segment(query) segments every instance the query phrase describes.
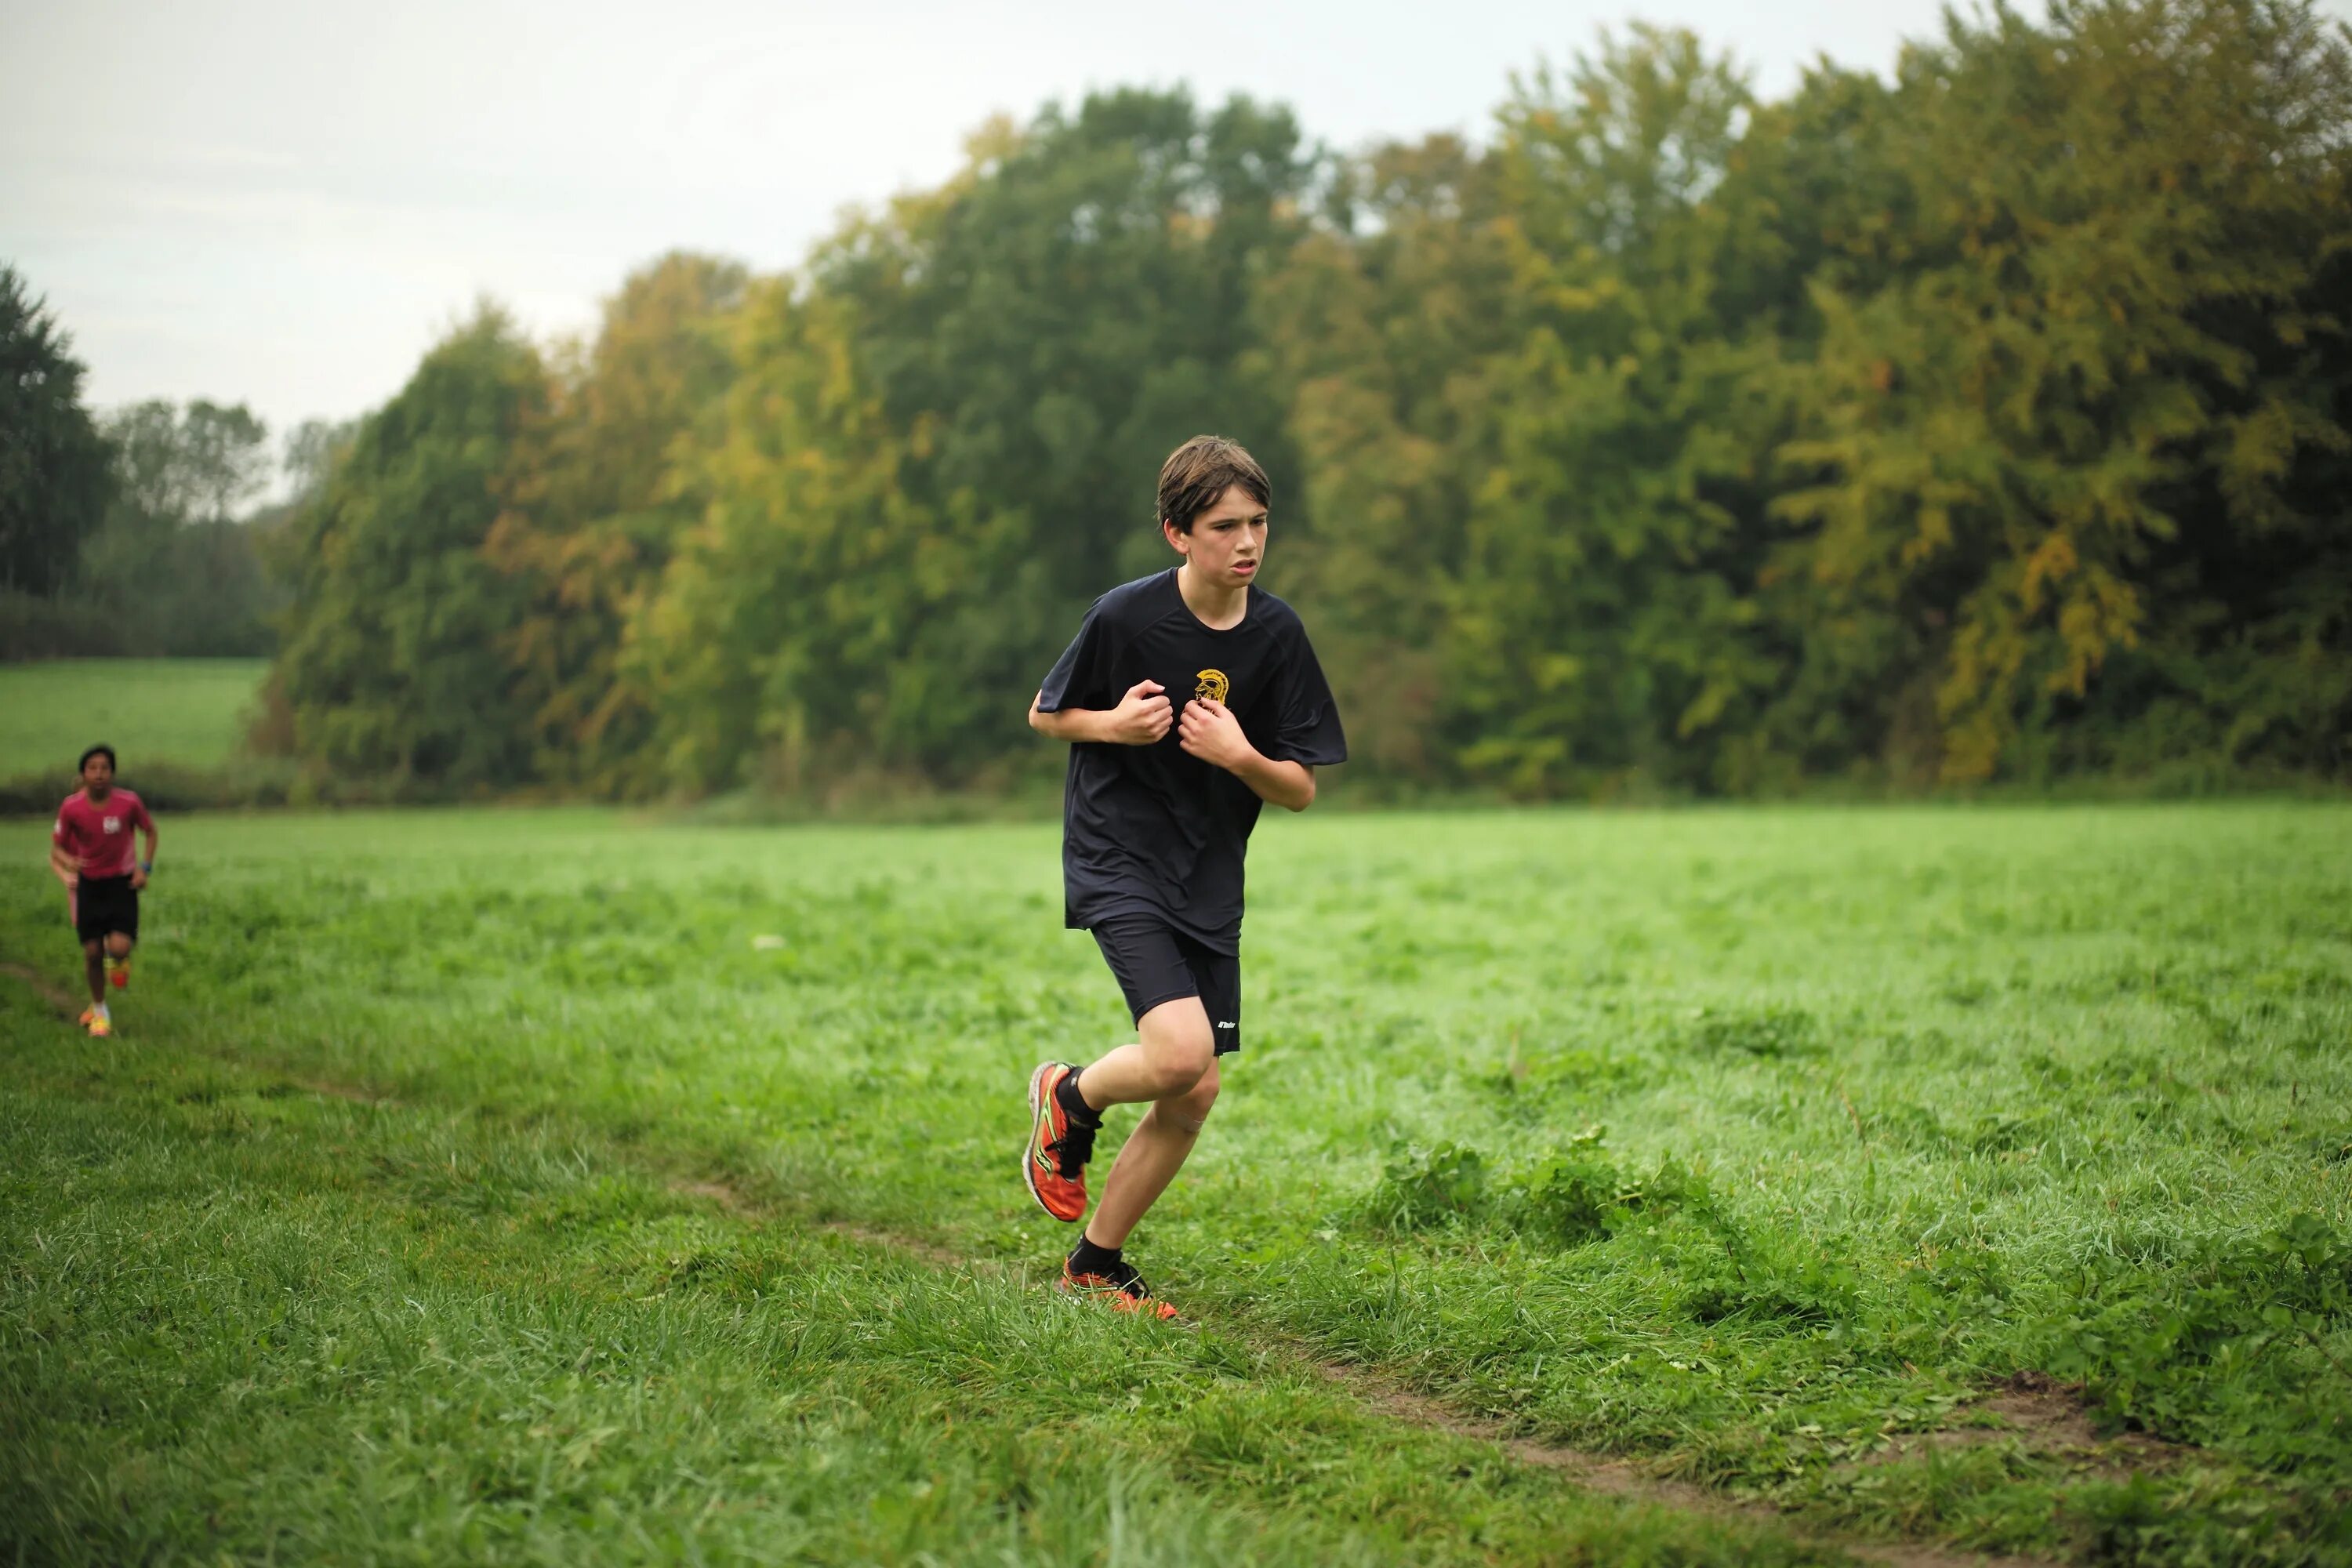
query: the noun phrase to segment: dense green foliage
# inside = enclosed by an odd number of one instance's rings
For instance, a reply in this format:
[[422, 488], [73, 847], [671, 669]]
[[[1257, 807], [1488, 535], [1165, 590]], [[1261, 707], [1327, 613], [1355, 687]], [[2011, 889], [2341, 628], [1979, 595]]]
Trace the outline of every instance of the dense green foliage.
[[523, 617], [526, 591], [483, 552], [497, 510], [490, 488], [524, 423], [546, 397], [542, 362], [501, 314], [486, 308], [426, 358], [401, 395], [362, 424], [315, 500], [289, 520], [281, 549], [292, 564], [294, 602], [287, 616], [271, 700], [283, 709], [292, 747], [341, 771], [444, 780], [460, 786], [514, 778], [529, 762], [527, 711], [501, 640]]
[[[2062, 0], [2040, 24], [1995, 6], [1905, 50], [1891, 80], [1822, 67], [1772, 102], [1689, 35], [1642, 26], [1517, 82], [1482, 148], [1444, 139], [1334, 156], [1268, 106], [1125, 90], [981, 132], [955, 179], [849, 221], [789, 278], [672, 256], [627, 282], [593, 343], [559, 353], [517, 405], [546, 405], [468, 457], [450, 521], [385, 536], [433, 569], [316, 550], [300, 561], [304, 624], [341, 624], [346, 605], [436, 598], [459, 539], [507, 585], [467, 580], [523, 617], [436, 645], [463, 676], [401, 664], [361, 707], [463, 688], [468, 734], [424, 750], [357, 746], [315, 639], [290, 643], [281, 675], [304, 696], [299, 754], [329, 768], [397, 764], [456, 785], [486, 771], [609, 794], [987, 784], [1045, 766], [1016, 716], [1090, 596], [1165, 561], [1149, 510], [1159, 458], [1200, 429], [1244, 437], [1276, 479], [1272, 578], [1315, 627], [1365, 762], [1389, 779], [1528, 794], [1756, 792], [1841, 778], [1904, 785], [2107, 773], [2185, 784], [2295, 774], [2341, 780], [2352, 765], [2352, 47], [2300, 0]], [[326, 507], [364, 510], [409, 459], [388, 414]]]
[[70, 355], [68, 339], [14, 268], [0, 262], [0, 594], [33, 596], [48, 595], [69, 576], [82, 541], [99, 523], [108, 494], [107, 451], [79, 395], [84, 366]]
[[270, 618], [282, 606], [263, 566], [261, 542], [268, 523], [250, 519], [255, 501], [276, 473], [266, 425], [247, 408], [196, 399], [183, 406], [156, 399], [111, 412], [101, 424], [111, 450], [116, 495], [100, 529], [85, 543], [68, 607], [98, 620], [106, 631], [102, 652], [117, 655], [211, 657], [264, 656], [275, 647]]
[[[94, 657], [264, 657], [276, 647], [272, 621], [283, 598], [264, 567], [265, 540], [287, 508], [255, 505], [278, 471], [266, 425], [243, 405], [152, 400], [112, 410], [94, 421], [79, 402], [80, 366], [63, 354], [63, 339], [46, 315], [28, 305], [16, 275], [0, 268], [0, 353], [8, 406], [0, 407], [0, 660]], [[299, 498], [316, 487], [320, 457], [336, 437], [334, 427], [314, 420], [289, 440], [289, 463]]]
[[[0, 974], [0, 1539], [31, 1561], [255, 1557], [1046, 1562], [1687, 1563], [1806, 1557], [1781, 1533], [1916, 1538], [2096, 1563], [2346, 1563], [2352, 1465], [2352, 924], [2343, 902], [2352, 823], [2341, 805], [1303, 817], [1267, 825], [1254, 865], [1244, 1043], [1194, 1162], [1131, 1244], [1156, 1285], [1202, 1326], [1172, 1333], [1061, 1309], [1038, 1282], [1070, 1232], [1038, 1215], [1015, 1175], [1026, 1069], [1042, 1055], [1092, 1056], [1127, 1025], [1091, 942], [1061, 930], [1051, 828], [710, 830], [524, 810], [171, 821], [135, 979], [102, 1046]], [[1633, 1510], [1318, 1374], [1307, 1358], [1348, 1363], [1444, 1404], [1789, 1510], [1780, 1521]], [[77, 963], [32, 823], [0, 865], [0, 950], [64, 988]]]

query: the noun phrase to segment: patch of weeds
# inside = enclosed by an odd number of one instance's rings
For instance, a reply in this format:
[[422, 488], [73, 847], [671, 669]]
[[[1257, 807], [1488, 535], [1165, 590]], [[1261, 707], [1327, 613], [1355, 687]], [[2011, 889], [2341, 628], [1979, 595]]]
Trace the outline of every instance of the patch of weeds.
[[1961, 1007], [1979, 1006], [1992, 995], [1993, 986], [1981, 977], [1969, 976], [1951, 978], [1944, 984], [1939, 993], [1943, 1000]]
[[1853, 1320], [1861, 1281], [1848, 1264], [1821, 1252], [1787, 1258], [1727, 1243], [1729, 1272], [1717, 1272], [1681, 1292], [1677, 1305], [1685, 1315], [1701, 1323], [1715, 1324], [1732, 1320], [1776, 1323], [1787, 1328], [1822, 1328]]
[[2313, 1156], [2325, 1163], [2335, 1164], [2352, 1159], [2352, 1127], [2341, 1131], [2322, 1135], [2310, 1140], [2308, 1146]]
[[1905, 1067], [1921, 1063], [1948, 1065], [1955, 1059], [1957, 1047], [1954, 1038], [1948, 1032], [1937, 1027], [1930, 1026], [1916, 1030], [1897, 1029], [1887, 1032], [1882, 1041], [1881, 1055], [1889, 1066]]
[[1899, 1101], [1870, 1111], [1866, 1118], [1870, 1130], [1912, 1150], [1929, 1153], [2000, 1154], [2033, 1149], [2046, 1142], [2059, 1128], [2059, 1119], [2048, 1110], [1990, 1111], [1948, 1120], [1918, 1104]]
[[1969, 1120], [1959, 1131], [1957, 1142], [1973, 1153], [2002, 1153], [2037, 1145], [2047, 1140], [2053, 1120], [2046, 1110], [2017, 1113], [1985, 1112]]
[[1999, 1252], [1980, 1240], [1969, 1239], [1953, 1247], [1923, 1247], [1919, 1258], [1903, 1260], [1897, 1267], [1911, 1274], [1914, 1284], [1929, 1298], [1921, 1304], [1932, 1310], [1942, 1303], [1956, 1303], [1967, 1307], [1995, 1307], [2008, 1300], [2012, 1289]]
[[1638, 1189], [1629, 1190], [1618, 1169], [1591, 1147], [1549, 1155], [1540, 1161], [1507, 1193], [1502, 1207], [1504, 1220], [1512, 1229], [1566, 1247], [1604, 1238], [1622, 1227], [1643, 1198]]
[[1562, 1147], [1515, 1170], [1496, 1173], [1477, 1151], [1452, 1142], [1430, 1148], [1404, 1144], [1391, 1153], [1381, 1178], [1357, 1209], [1361, 1219], [1379, 1228], [1406, 1233], [1457, 1226], [1484, 1226], [1549, 1247], [1569, 1248], [1607, 1239], [1638, 1224], [1664, 1217], [1686, 1205], [1706, 1206], [1710, 1202], [1704, 1180], [1670, 1157], [1646, 1176], [1628, 1173], [1601, 1152], [1604, 1130], [1595, 1127], [1570, 1138]]
[[2320, 1407], [2312, 1385], [2347, 1375], [2340, 1357], [2327, 1348], [2327, 1336], [2352, 1322], [2352, 1242], [2325, 1219], [2306, 1212], [2250, 1240], [2210, 1248], [2183, 1264], [2129, 1268], [2084, 1281], [2081, 1310], [2055, 1326], [2046, 1353], [2051, 1373], [2084, 1382], [2094, 1409], [2105, 1421], [2225, 1447], [2281, 1471], [2338, 1449], [2347, 1437], [2340, 1421], [2314, 1425]]
[[1704, 1181], [1669, 1156], [1646, 1177], [1630, 1177], [1599, 1153], [1597, 1133], [1588, 1146], [1544, 1157], [1510, 1184], [1502, 1205], [1503, 1221], [1516, 1233], [1556, 1246], [1573, 1247], [1614, 1236], [1643, 1221], [1661, 1219], [1685, 1206], [1706, 1206], [1710, 1200]]
[[1816, 1054], [1821, 1047], [1819, 1022], [1811, 1013], [1799, 1007], [1720, 1009], [1700, 1008], [1682, 1035], [1683, 1043], [1691, 1049], [1714, 1053], [1736, 1051], [1760, 1058], [1774, 1059]]
[[1363, 1218], [1379, 1228], [1406, 1232], [1435, 1228], [1458, 1221], [1476, 1221], [1487, 1213], [1491, 1205], [1486, 1160], [1476, 1150], [1448, 1142], [1430, 1149], [1406, 1143], [1392, 1151], [1381, 1176], [1360, 1207]]
[[2294, 1564], [2343, 1562], [2352, 1548], [2352, 1513], [2323, 1486], [2290, 1482], [2256, 1486], [2213, 1470], [2191, 1476], [2186, 1485], [2168, 1486], [2143, 1473], [2120, 1479], [2099, 1479], [2068, 1489], [2060, 1503], [2060, 1516], [2075, 1538], [2084, 1561], [2128, 1565], [2189, 1563]]
[[1610, 1055], [1586, 1048], [1574, 1047], [1519, 1057], [1515, 1049], [1507, 1065], [1480, 1080], [1500, 1100], [1502, 1114], [1525, 1124], [1541, 1121], [1565, 1102], [1609, 1094], [1633, 1086], [1647, 1078], [1649, 1064], [1637, 1058]]

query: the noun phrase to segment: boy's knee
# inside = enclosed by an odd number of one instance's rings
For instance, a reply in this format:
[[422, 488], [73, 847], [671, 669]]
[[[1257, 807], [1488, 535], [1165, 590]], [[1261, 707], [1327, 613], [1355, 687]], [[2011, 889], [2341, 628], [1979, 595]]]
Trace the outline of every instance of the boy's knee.
[[127, 956], [131, 950], [132, 944], [131, 940], [126, 935], [118, 933], [110, 935], [105, 942], [106, 952], [118, 958]]
[[1193, 1092], [1212, 1065], [1213, 1058], [1209, 1049], [1204, 1047], [1196, 1053], [1188, 1048], [1164, 1057], [1155, 1064], [1157, 1075], [1155, 1100], [1171, 1100], [1188, 1096]]
[[1219, 1076], [1213, 1058], [1209, 1066], [1189, 1090], [1164, 1103], [1179, 1127], [1188, 1133], [1197, 1134], [1202, 1128], [1218, 1095]]
[[1153, 1079], [1151, 1098], [1156, 1100], [1183, 1095], [1195, 1088], [1214, 1065], [1213, 1039], [1204, 1013], [1195, 1005], [1181, 1011], [1173, 1007], [1149, 1015], [1143, 1035], [1147, 1060]]

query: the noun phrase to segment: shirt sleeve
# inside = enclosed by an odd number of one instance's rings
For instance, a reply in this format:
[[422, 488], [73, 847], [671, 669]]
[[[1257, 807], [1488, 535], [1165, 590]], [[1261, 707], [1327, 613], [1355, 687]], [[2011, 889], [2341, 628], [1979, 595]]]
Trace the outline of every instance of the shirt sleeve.
[[1277, 721], [1271, 760], [1297, 762], [1311, 767], [1338, 764], [1347, 760], [1346, 742], [1336, 703], [1303, 626], [1292, 625], [1277, 684]]
[[54, 824], [52, 836], [53, 843], [61, 847], [68, 846], [68, 830], [65, 816], [61, 811]]
[[1089, 610], [1077, 633], [1046, 677], [1040, 689], [1038, 706], [1041, 712], [1052, 713], [1070, 710], [1104, 710], [1116, 705], [1108, 689], [1111, 654], [1103, 603], [1098, 600]]
[[142, 799], [134, 797], [134, 805], [129, 819], [130, 826], [136, 830], [142, 828], [152, 830], [153, 826], [152, 819]]

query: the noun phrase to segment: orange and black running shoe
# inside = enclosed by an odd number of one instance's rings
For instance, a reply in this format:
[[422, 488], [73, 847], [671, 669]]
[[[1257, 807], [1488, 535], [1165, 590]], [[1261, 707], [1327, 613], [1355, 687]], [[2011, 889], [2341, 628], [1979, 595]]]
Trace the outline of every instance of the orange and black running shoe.
[[1173, 1321], [1181, 1316], [1174, 1307], [1154, 1297], [1136, 1268], [1121, 1259], [1103, 1271], [1076, 1272], [1066, 1258], [1057, 1289], [1080, 1299], [1098, 1301], [1116, 1311], [1145, 1314], [1161, 1321]]
[[1037, 1067], [1028, 1085], [1032, 1124], [1023, 1161], [1024, 1177], [1033, 1196], [1050, 1215], [1064, 1222], [1075, 1222], [1084, 1216], [1088, 1200], [1083, 1172], [1091, 1155], [1096, 1129], [1076, 1126], [1058, 1104], [1055, 1091], [1064, 1078], [1078, 1069], [1068, 1063], [1048, 1062]]

